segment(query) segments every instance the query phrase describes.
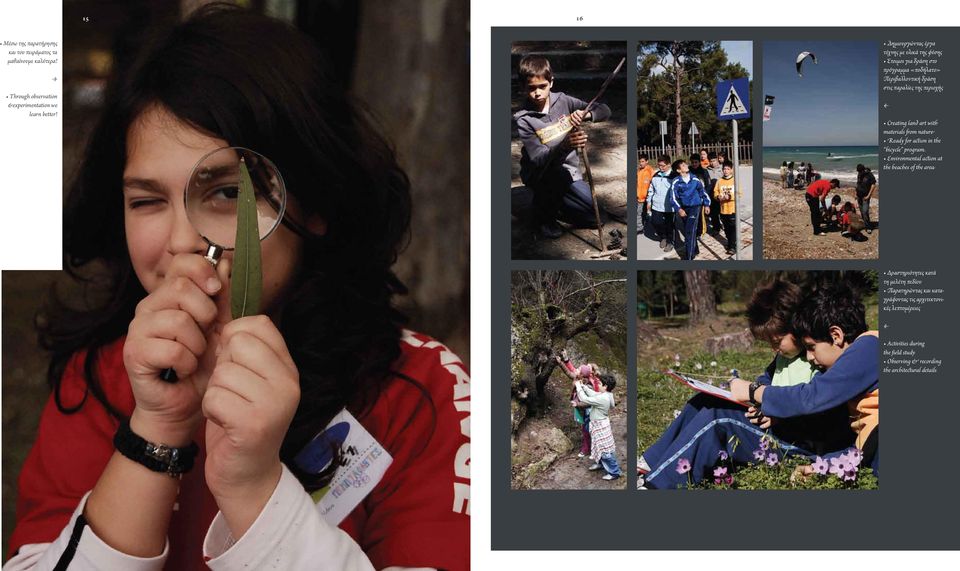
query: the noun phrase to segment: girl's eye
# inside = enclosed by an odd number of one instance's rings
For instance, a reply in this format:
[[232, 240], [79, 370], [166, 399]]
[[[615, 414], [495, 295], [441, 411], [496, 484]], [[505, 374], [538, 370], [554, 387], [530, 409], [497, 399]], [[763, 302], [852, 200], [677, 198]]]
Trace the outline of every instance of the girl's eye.
[[156, 198], [137, 198], [135, 199], [131, 199], [128, 203], [128, 207], [132, 210], [152, 206], [159, 205], [163, 200]]

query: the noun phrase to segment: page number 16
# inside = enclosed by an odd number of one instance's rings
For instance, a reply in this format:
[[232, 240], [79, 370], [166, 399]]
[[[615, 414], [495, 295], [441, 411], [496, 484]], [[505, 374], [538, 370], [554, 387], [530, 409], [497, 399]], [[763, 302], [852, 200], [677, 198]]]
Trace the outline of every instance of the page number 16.
[[576, 19], [577, 22], [582, 22], [584, 18], [582, 17], [584, 16], [577, 16]]

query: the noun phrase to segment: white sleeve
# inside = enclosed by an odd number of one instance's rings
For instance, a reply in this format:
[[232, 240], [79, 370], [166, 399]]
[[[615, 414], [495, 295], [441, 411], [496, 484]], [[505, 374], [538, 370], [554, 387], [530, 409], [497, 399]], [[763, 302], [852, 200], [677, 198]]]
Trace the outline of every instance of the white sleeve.
[[374, 570], [373, 566], [359, 545], [345, 532], [323, 520], [311, 498], [287, 467], [283, 466], [282, 474], [276, 489], [257, 519], [238, 541], [233, 538], [221, 512], [216, 515], [205, 538], [203, 550], [207, 564], [213, 571], [273, 568], [277, 569], [354, 570]]
[[107, 569], [120, 569], [134, 571], [146, 571], [161, 570], [167, 557], [169, 549], [169, 542], [165, 543], [163, 554], [150, 558], [141, 558], [125, 554], [112, 548], [95, 535], [88, 525], [77, 526], [77, 519], [83, 513], [89, 492], [83, 498], [72, 516], [70, 521], [57, 539], [50, 543], [24, 545], [18, 551], [17, 555], [8, 560], [3, 567], [3, 571], [44, 571], [54, 569], [63, 557], [69, 558], [64, 561], [66, 569], [80, 571], [93, 571]]

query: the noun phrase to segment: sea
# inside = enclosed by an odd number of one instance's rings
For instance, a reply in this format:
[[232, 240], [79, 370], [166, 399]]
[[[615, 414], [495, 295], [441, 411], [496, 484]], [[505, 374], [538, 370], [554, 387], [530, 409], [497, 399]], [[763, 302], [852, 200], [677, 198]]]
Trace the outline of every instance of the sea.
[[836, 178], [845, 182], [856, 182], [856, 164], [863, 164], [872, 170], [879, 181], [879, 146], [779, 146], [779, 147], [763, 147], [763, 171], [765, 176], [779, 179], [779, 169], [783, 161], [794, 162], [796, 167], [802, 162], [813, 163], [815, 171], [821, 173], [823, 179]]

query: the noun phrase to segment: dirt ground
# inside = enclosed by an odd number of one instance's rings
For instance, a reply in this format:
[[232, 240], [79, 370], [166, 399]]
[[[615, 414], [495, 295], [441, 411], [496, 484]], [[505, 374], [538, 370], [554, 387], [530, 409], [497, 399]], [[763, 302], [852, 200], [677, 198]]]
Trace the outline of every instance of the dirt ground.
[[[568, 452], [561, 454], [531, 481], [522, 486], [531, 489], [625, 489], [628, 466], [626, 457], [627, 427], [627, 410], [626, 385], [617, 374], [618, 381], [614, 394], [616, 405], [610, 413], [610, 420], [616, 446], [616, 454], [623, 476], [616, 480], [607, 481], [602, 479], [604, 470], [591, 471], [587, 469], [591, 463], [589, 457], [577, 458], [580, 442], [580, 426], [574, 420], [569, 401], [569, 381], [560, 382], [556, 377], [547, 384], [548, 408], [544, 417], [527, 419], [521, 427], [517, 436], [517, 453], [532, 458], [543, 458], [552, 452], [544, 443], [542, 436], [552, 428], [559, 428], [573, 445]], [[518, 481], [524, 466], [515, 466], [513, 468], [514, 488], [521, 487]]]
[[[870, 214], [875, 227], [872, 234], [864, 233], [865, 241], [857, 242], [841, 236], [839, 230], [827, 230], [826, 236], [814, 237], [811, 226], [809, 210], [802, 191], [781, 188], [780, 181], [765, 178], [763, 182], [763, 256], [768, 259], [877, 259], [879, 255], [880, 228], [879, 219], [879, 194], [870, 202]], [[842, 186], [829, 195], [840, 194], [844, 202], [849, 201], [857, 205], [854, 186]]]
[[[603, 225], [604, 244], [607, 249], [611, 248], [611, 231], [619, 231], [622, 235], [622, 247], [627, 249], [627, 203], [627, 158], [626, 91], [614, 82], [603, 99], [611, 107], [612, 115], [606, 122], [586, 123], [584, 128], [588, 135], [587, 152], [594, 181], [596, 195]], [[577, 229], [560, 222], [565, 232], [560, 238], [550, 240], [539, 236], [531, 219], [532, 191], [523, 185], [519, 177], [521, 144], [514, 128], [511, 143], [512, 167], [511, 190], [511, 243], [512, 259], [620, 259], [618, 254], [601, 258], [590, 257], [599, 253], [599, 238], [596, 229]], [[516, 100], [513, 107], [518, 108], [521, 101]]]

